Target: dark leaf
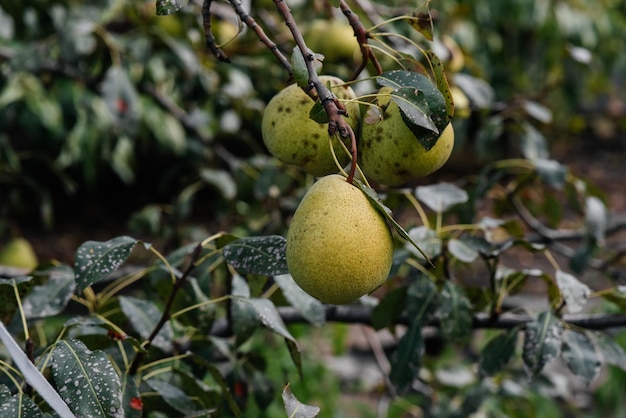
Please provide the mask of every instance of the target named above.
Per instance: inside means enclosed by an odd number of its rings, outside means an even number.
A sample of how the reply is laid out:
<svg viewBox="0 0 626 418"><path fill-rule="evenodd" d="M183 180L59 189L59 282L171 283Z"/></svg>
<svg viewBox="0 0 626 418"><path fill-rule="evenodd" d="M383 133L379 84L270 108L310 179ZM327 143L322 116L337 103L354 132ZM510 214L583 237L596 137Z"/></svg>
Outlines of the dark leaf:
<svg viewBox="0 0 626 418"><path fill-rule="evenodd" d="M387 327L393 326L404 310L407 298L407 287L403 286L392 290L386 294L374 308L372 314L371 319L373 328L378 330Z"/></svg>
<svg viewBox="0 0 626 418"><path fill-rule="evenodd" d="M188 0L156 0L156 15L169 15L175 13L179 10L186 4L188 3Z"/></svg>
<svg viewBox="0 0 626 418"><path fill-rule="evenodd" d="M154 379L149 379L146 383L155 391L160 395L167 404L181 413L186 414L192 414L196 410L194 403L191 398L188 397L186 393L176 386L162 380Z"/></svg>
<svg viewBox="0 0 626 418"><path fill-rule="evenodd" d="M424 346L424 342L421 334L422 326L420 321L414 320L411 324L408 330L399 341L396 349L391 356L391 368L389 377L397 391L401 394L406 393L410 388L413 382L417 377L419 373Z"/></svg>
<svg viewBox="0 0 626 418"><path fill-rule="evenodd" d="M282 397L285 408L288 418L312 418L317 416L320 411L319 407L307 405L300 402L291 391L291 390L288 384L283 390Z"/></svg>
<svg viewBox="0 0 626 418"><path fill-rule="evenodd" d="M569 368L574 374L582 379L588 387L599 374L601 369L601 363L598 354L592 341L586 333L565 330L563 337L562 356Z"/></svg>
<svg viewBox="0 0 626 418"><path fill-rule="evenodd" d="M605 362L626 371L626 354L621 346L612 338L603 332L597 331L586 330L584 331L593 342L597 349L601 354Z"/></svg>
<svg viewBox="0 0 626 418"><path fill-rule="evenodd" d="M93 284L105 279L125 262L136 245L140 241L128 236L121 236L105 242L89 241L82 244L78 249L75 256L74 270L76 277L76 283L80 291Z"/></svg>
<svg viewBox="0 0 626 418"><path fill-rule="evenodd" d="M73 294L76 286L74 279L74 273L70 266L63 265L49 269L47 281L41 285L34 286L29 294L24 299L22 303L25 314L27 318L39 318L56 315L64 309Z"/></svg>
<svg viewBox="0 0 626 418"><path fill-rule="evenodd" d="M296 341L291 339L285 338L285 342L288 348L289 353L292 360L298 372L300 378L302 381L303 377L302 361L300 349Z"/></svg>
<svg viewBox="0 0 626 418"><path fill-rule="evenodd" d="M124 411L124 418L141 418L143 415L143 402L139 392L139 390L133 376L129 376L128 374L124 374L122 378L123 401Z"/></svg>
<svg viewBox="0 0 626 418"><path fill-rule="evenodd" d="M438 314L441 321L441 331L444 336L452 341L457 342L463 341L470 335L472 328L473 313L470 301L459 286L449 281L447 281L441 291L439 301Z"/></svg>
<svg viewBox="0 0 626 418"><path fill-rule="evenodd" d="M127 296L120 296L119 301L122 310L134 328L144 340L150 336L162 315L162 310L150 301ZM152 342L152 345L161 349L167 352L172 349L173 339L173 332L170 323L166 322Z"/></svg>
<svg viewBox="0 0 626 418"><path fill-rule="evenodd" d="M429 105L423 92L410 87L402 87L391 92L391 99L397 104L401 111L404 119L409 121L406 125L416 125L434 133L431 137L436 138L435 134L440 132L432 120L429 114ZM423 145L426 149L430 149L432 146Z"/></svg>
<svg viewBox="0 0 626 418"><path fill-rule="evenodd" d="M503 332L488 342L480 354L479 367L480 374L483 376L492 376L503 370L509 362L515 351L519 327L516 327L508 331Z"/></svg>
<svg viewBox="0 0 626 418"><path fill-rule="evenodd" d="M259 275L272 275L287 274L288 272L285 255L286 240L283 236L271 235L273 236L249 237L240 239L227 244L223 249L223 253L227 262L241 273L247 273Z"/></svg>
<svg viewBox="0 0 626 418"><path fill-rule="evenodd" d="M26 396L25 392L19 392L0 404L0 416L4 417L27 418L44 418L44 414L30 397Z"/></svg>
<svg viewBox="0 0 626 418"><path fill-rule="evenodd" d="M248 301L250 297L250 290L246 281L239 275L232 276L232 295L235 296L230 304L232 327L238 345L244 342L250 338L259 325L259 321L258 316L254 308Z"/></svg>
<svg viewBox="0 0 626 418"><path fill-rule="evenodd" d="M407 18L408 22L414 29L425 37L428 41L433 41L433 24L431 15L428 7L428 3L426 2L411 13L409 18Z"/></svg>
<svg viewBox="0 0 626 418"><path fill-rule="evenodd" d="M282 275L278 275L273 278L281 289L284 296L291 305L297 310L311 323L315 325L320 326L325 323L325 310L323 304L300 288L289 274Z"/></svg>
<svg viewBox="0 0 626 418"><path fill-rule="evenodd" d="M123 417L122 392L120 379L106 354L101 351L90 351L81 341L69 339L60 341L55 345L52 355L52 376L58 389L59 394L77 416L101 417Z"/></svg>
<svg viewBox="0 0 626 418"><path fill-rule="evenodd" d="M529 378L535 378L543 369L545 365L559 355L561 348L563 327L559 319L549 310L540 314L536 320L526 324L523 351L523 358L526 370Z"/></svg>
<svg viewBox="0 0 626 418"><path fill-rule="evenodd" d="M272 380L263 372L256 370L253 372L251 385L253 397L261 410L266 410L274 400L276 392L276 389Z"/></svg>
<svg viewBox="0 0 626 418"><path fill-rule="evenodd" d="M22 276L9 279L0 278L0 320L5 323L9 323L13 317L18 307L18 303L16 297L15 289L17 286L17 291L20 297L24 297L33 287L33 276Z"/></svg>

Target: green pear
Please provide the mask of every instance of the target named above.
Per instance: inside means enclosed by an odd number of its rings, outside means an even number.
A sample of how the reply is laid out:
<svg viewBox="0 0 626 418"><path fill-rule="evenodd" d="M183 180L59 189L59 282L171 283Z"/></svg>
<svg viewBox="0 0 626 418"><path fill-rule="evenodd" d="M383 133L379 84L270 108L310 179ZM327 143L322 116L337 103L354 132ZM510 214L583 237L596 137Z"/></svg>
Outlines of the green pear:
<svg viewBox="0 0 626 418"><path fill-rule="evenodd" d="M299 166L307 173L317 176L322 176L339 171L333 158L330 146L328 132L328 124L319 124L308 116L315 103L297 84L292 84L282 90L270 100L265 110L262 121L262 134L263 140L269 152L276 158L285 163ZM347 123L356 131L359 121L359 108L357 103L348 101L356 98L354 91L339 78L331 76L320 76L320 81L331 88L334 95L343 102L348 113ZM349 158L338 141L334 137L332 141L335 154L342 166L348 164Z"/></svg>
<svg viewBox="0 0 626 418"><path fill-rule="evenodd" d="M451 123L443 130L435 145L428 151L422 146L403 120L399 108L395 102L391 101L384 112L382 120L372 123L363 123L359 148L359 159L360 165L367 178L384 185L393 186L398 186L433 173L444 165L450 156L454 145L454 133Z"/></svg>
<svg viewBox="0 0 626 418"><path fill-rule="evenodd" d="M343 176L334 174L321 178L308 190L295 212L287 234L286 255L288 270L297 284L310 295L325 303L336 304L345 304L350 303L378 288L387 278L392 264L393 252L392 235L383 217L360 189L347 182Z"/></svg>
<svg viewBox="0 0 626 418"><path fill-rule="evenodd" d="M317 19L304 28L304 38L309 48L317 53L321 53L325 58L324 62L335 63L345 62L352 63L356 57L360 58L360 48L353 29L348 22L335 19Z"/></svg>
<svg viewBox="0 0 626 418"><path fill-rule="evenodd" d="M38 261L30 242L23 238L19 237L11 240L4 246L0 252L0 265L31 270L38 266Z"/></svg>

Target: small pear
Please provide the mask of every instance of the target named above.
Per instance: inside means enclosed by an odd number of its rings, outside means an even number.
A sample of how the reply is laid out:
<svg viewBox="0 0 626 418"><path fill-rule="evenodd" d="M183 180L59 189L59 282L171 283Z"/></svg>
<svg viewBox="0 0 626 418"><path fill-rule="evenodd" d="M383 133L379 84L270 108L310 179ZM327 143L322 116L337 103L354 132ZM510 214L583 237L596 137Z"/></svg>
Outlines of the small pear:
<svg viewBox="0 0 626 418"><path fill-rule="evenodd" d="M350 303L378 288L387 278L391 267L393 255L393 243L391 233L383 217L360 189L349 183L340 175L329 175L318 180L307 192L294 214L287 236L286 257L288 269L296 283L306 292L325 303L336 304L345 304Z"/></svg>
<svg viewBox="0 0 626 418"><path fill-rule="evenodd" d="M19 237L11 239L0 251L0 265L32 270L38 266L38 260L33 249L31 244L24 238Z"/></svg>
<svg viewBox="0 0 626 418"><path fill-rule="evenodd" d="M338 172L329 144L328 124L321 124L316 122L308 116L315 103L297 84L292 84L281 91L270 100L265 109L262 121L262 134L263 140L269 152L276 158L284 163L296 165L311 175L320 176ZM341 79L331 76L320 76L320 81L331 88L332 93L345 105L348 114L347 123L356 131L359 121L359 108L357 102L346 102L347 100L356 99L356 95L350 87L345 85ZM333 138L333 148L341 166L347 164L349 158L339 143Z"/></svg>
<svg viewBox="0 0 626 418"><path fill-rule="evenodd" d="M336 19L314 19L311 24L305 27L304 32L304 38L309 48L315 52L323 54L326 57L324 61L332 64L346 62L351 63L355 57L359 57L360 47L354 34L354 30L348 22Z"/></svg>
<svg viewBox="0 0 626 418"><path fill-rule="evenodd" d="M395 102L391 101L385 110L382 120L372 123L363 123L359 148L359 159L361 167L367 178L388 186L398 186L430 174L441 168L449 158L452 152L454 144L454 133L451 123L443 130L435 145L428 151L422 146L403 120L399 108Z"/></svg>

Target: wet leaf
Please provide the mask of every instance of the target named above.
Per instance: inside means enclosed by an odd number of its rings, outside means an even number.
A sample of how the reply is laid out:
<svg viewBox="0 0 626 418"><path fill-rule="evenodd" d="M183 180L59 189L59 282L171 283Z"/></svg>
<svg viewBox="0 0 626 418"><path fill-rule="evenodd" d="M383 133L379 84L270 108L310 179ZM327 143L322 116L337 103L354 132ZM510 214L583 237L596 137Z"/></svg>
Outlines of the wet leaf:
<svg viewBox="0 0 626 418"><path fill-rule="evenodd" d="M232 329L236 338L237 346L250 338L259 325L259 321L255 308L247 301L250 297L250 289L244 278L239 275L232 276L232 286L231 295L236 296L232 301L230 306L232 325Z"/></svg>
<svg viewBox="0 0 626 418"><path fill-rule="evenodd" d="M19 392L1 403L0 406L0 416L4 417L27 418L43 418L45 417L43 413L31 398L27 396L24 392Z"/></svg>
<svg viewBox="0 0 626 418"><path fill-rule="evenodd" d="M223 253L227 262L241 273L247 273L259 275L272 275L287 274L288 272L285 255L286 244L286 240L283 236L271 235L273 236L249 237L240 239L227 244L223 249Z"/></svg>
<svg viewBox="0 0 626 418"><path fill-rule="evenodd" d="M41 285L34 286L31 291L24 299L22 303L25 314L27 318L40 318L55 315L61 312L65 307L74 293L76 285L74 279L74 273L71 267L65 265L61 265L53 268L48 271L47 281Z"/></svg>
<svg viewBox="0 0 626 418"><path fill-rule="evenodd" d="M188 0L156 0L156 15L169 15L175 13L179 10L186 4L188 3Z"/></svg>
<svg viewBox="0 0 626 418"><path fill-rule="evenodd" d="M489 341L480 354L479 365L479 371L482 376L492 376L500 372L507 366L515 351L518 333L520 329L519 326L498 335Z"/></svg>
<svg viewBox="0 0 626 418"><path fill-rule="evenodd" d="M312 418L317 416L320 411L319 407L307 405L300 402L295 396L292 392L288 384L284 388L282 394L282 398L287 415L290 418Z"/></svg>
<svg viewBox="0 0 626 418"><path fill-rule="evenodd" d="M435 79L435 83L439 91L442 95L445 101L448 124L451 121L454 115L454 102L447 78L444 70L444 66L439 57L434 52L430 50L426 52Z"/></svg>
<svg viewBox="0 0 626 418"><path fill-rule="evenodd" d="M547 363L557 357L560 353L562 340L563 327L559 319L549 310L540 314L536 320L525 325L525 336L523 348L523 359L527 374L532 379L539 375Z"/></svg>
<svg viewBox="0 0 626 418"><path fill-rule="evenodd" d="M162 315L162 310L150 301L127 296L120 296L119 301L122 310L134 328L144 340L150 336ZM173 336L173 332L170 323L166 322L152 342L152 345L159 348L164 351L168 352L172 350Z"/></svg>
<svg viewBox="0 0 626 418"><path fill-rule="evenodd" d="M626 354L621 346L612 338L605 333L600 331L585 330L585 332L592 341L606 363L613 365L621 369L626 371Z"/></svg>
<svg viewBox="0 0 626 418"><path fill-rule="evenodd" d="M585 305L591 293L591 289L585 284L581 282L571 274L558 270L556 273L556 283L566 304L570 312L579 312Z"/></svg>
<svg viewBox="0 0 626 418"><path fill-rule="evenodd" d="M417 187L415 191L415 196L432 210L438 213L442 213L445 212L455 205L465 203L468 201L468 195L466 191L453 184L447 183L439 183L437 184Z"/></svg>
<svg viewBox="0 0 626 418"><path fill-rule="evenodd" d="M469 300L462 289L454 283L447 281L441 291L439 297L439 301L438 314L441 321L441 333L448 339L454 342L459 342L465 340L470 334L472 330L473 313L471 304Z"/></svg>
<svg viewBox="0 0 626 418"><path fill-rule="evenodd" d="M266 299L253 298L246 301L248 303L253 307L262 324L277 334L282 336L287 339L296 342L295 338L288 331L278 311L275 306L270 300Z"/></svg>
<svg viewBox="0 0 626 418"><path fill-rule="evenodd" d="M146 383L155 391L160 395L167 404L179 412L183 414L189 415L195 412L195 406L193 401L179 388L165 381L156 379L149 379Z"/></svg>
<svg viewBox="0 0 626 418"><path fill-rule="evenodd" d="M78 289L82 291L89 286L105 279L125 262L136 245L140 241L128 236L121 236L105 242L89 241L82 244L78 249L75 256L74 270L76 277L76 282Z"/></svg>
<svg viewBox="0 0 626 418"><path fill-rule="evenodd" d="M59 341L54 348L52 355L52 375L59 394L77 416L101 417L123 417L122 392L120 379L106 354L101 351L90 351L81 341L70 339Z"/></svg>
<svg viewBox="0 0 626 418"><path fill-rule="evenodd" d="M452 238L448 243L448 249L452 255L462 262L467 263L472 263L478 258L479 254L477 250L470 245L467 245L463 240Z"/></svg>
<svg viewBox="0 0 626 418"><path fill-rule="evenodd" d="M569 368L574 374L582 379L588 387L599 374L601 370L601 363L597 352L593 343L589 337L585 333L565 330L563 337L562 356Z"/></svg>
<svg viewBox="0 0 626 418"><path fill-rule="evenodd" d="M315 325L320 326L325 323L325 310L323 304L300 288L289 274L282 275L278 275L273 278L281 289L284 296L291 305L297 310L311 323Z"/></svg>
<svg viewBox="0 0 626 418"><path fill-rule="evenodd" d="M392 92L391 97L401 110L403 115L403 119L408 120L410 124L419 126L435 133L439 133L439 130L432 120L429 114L429 105L425 96L422 91L409 87L402 87Z"/></svg>

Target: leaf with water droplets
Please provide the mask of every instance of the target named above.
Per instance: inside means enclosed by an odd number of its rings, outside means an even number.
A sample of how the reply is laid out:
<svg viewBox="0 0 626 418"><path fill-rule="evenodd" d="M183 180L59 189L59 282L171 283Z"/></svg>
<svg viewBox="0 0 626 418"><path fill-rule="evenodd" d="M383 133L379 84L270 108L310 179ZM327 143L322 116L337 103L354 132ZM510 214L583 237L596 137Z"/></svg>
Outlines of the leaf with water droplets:
<svg viewBox="0 0 626 418"><path fill-rule="evenodd" d="M160 16L163 15L169 15L175 13L183 7L184 5L188 3L188 0L156 0L156 14Z"/></svg>
<svg viewBox="0 0 626 418"><path fill-rule="evenodd" d="M165 381L156 379L149 379L146 383L155 391L159 394L168 405L185 415L189 415L195 412L195 405L191 398L179 388Z"/></svg>
<svg viewBox="0 0 626 418"><path fill-rule="evenodd" d="M262 324L277 334L295 342L295 338L289 333L278 311L273 303L267 299L254 298L246 301L248 303L253 307Z"/></svg>
<svg viewBox="0 0 626 418"><path fill-rule="evenodd" d="M563 337L562 356L569 368L574 374L582 379L587 386L599 375L601 368L601 363L598 354L592 341L585 333L565 330Z"/></svg>
<svg viewBox="0 0 626 418"><path fill-rule="evenodd" d="M282 397L286 412L289 418L312 418L317 416L320 411L319 407L307 405L300 402L295 396L290 389L289 385L286 385L282 393Z"/></svg>
<svg viewBox="0 0 626 418"><path fill-rule="evenodd" d="M162 315L162 311L153 303L149 301L122 295L119 299L121 309L134 328L144 340L150 336ZM161 349L166 352L172 351L173 333L170 323L166 322L152 342L152 345Z"/></svg>
<svg viewBox="0 0 626 418"><path fill-rule="evenodd" d="M81 291L93 284L105 279L125 262L136 245L140 241L128 236L121 236L105 242L89 241L82 244L76 252L74 268L77 286Z"/></svg>
<svg viewBox="0 0 626 418"><path fill-rule="evenodd" d="M582 310L591 294L591 289L585 284L581 282L574 276L559 270L556 273L556 283L564 300L565 301L569 311L573 313Z"/></svg>
<svg viewBox="0 0 626 418"><path fill-rule="evenodd" d="M54 348L52 355L52 376L58 389L58 393L76 415L87 417L123 417L122 392L120 379L106 354L100 350L92 352L80 341L72 339L59 341Z"/></svg>
<svg viewBox="0 0 626 418"><path fill-rule="evenodd" d="M226 245L223 250L223 255L227 262L241 273L246 273L260 275L276 275L288 273L287 265L285 256L286 240L283 236L272 236L252 237L242 238Z"/></svg>
<svg viewBox="0 0 626 418"><path fill-rule="evenodd" d="M458 342L464 340L470 335L472 328L473 313L471 304L461 287L449 281L447 281L441 291L439 300L440 304L437 312L441 321L441 330L443 335L452 341Z"/></svg>
<svg viewBox="0 0 626 418"><path fill-rule="evenodd" d="M529 378L535 378L543 369L546 364L558 356L561 350L563 327L559 319L549 310L540 314L536 320L525 325L525 336L523 348L523 358L525 367Z"/></svg>
<svg viewBox="0 0 626 418"><path fill-rule="evenodd" d="M325 323L325 310L323 304L318 300L312 297L298 286L289 274L282 275L278 275L273 278L281 289L284 296L291 305L297 310L311 323L315 325L320 326Z"/></svg>
<svg viewBox="0 0 626 418"><path fill-rule="evenodd" d="M19 418L23 417L28 418L44 418L44 414L30 397L29 397L23 392L19 392L6 400L0 404L0 417L14 417Z"/></svg>
<svg viewBox="0 0 626 418"><path fill-rule="evenodd" d="M55 315L61 312L65 307L74 293L76 285L73 270L68 265L60 265L52 268L47 271L47 281L41 285L34 286L31 291L24 299L22 303L25 314L27 318L41 318Z"/></svg>

